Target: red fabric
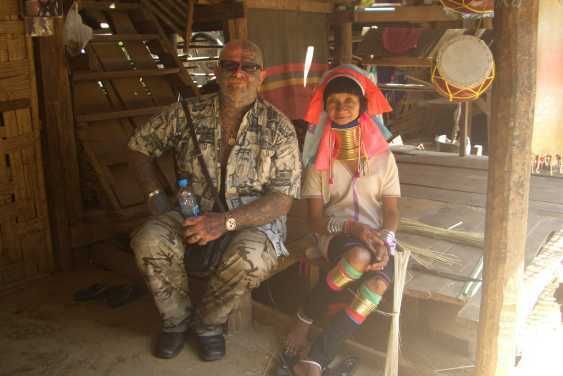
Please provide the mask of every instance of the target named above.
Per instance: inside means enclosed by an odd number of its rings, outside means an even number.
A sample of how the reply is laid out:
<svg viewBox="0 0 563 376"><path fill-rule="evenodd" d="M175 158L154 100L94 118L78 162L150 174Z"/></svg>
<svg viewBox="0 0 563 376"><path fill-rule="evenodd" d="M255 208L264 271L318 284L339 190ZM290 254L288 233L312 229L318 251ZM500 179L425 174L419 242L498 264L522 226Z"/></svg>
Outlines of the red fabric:
<svg viewBox="0 0 563 376"><path fill-rule="evenodd" d="M325 64L313 63L310 68L307 87L303 87L303 79L304 63L293 63L273 66L266 69L266 78L262 86L262 97L273 104L291 120L302 119L307 108L306 106L312 95L315 84L319 81L321 76L326 70L329 65Z"/></svg>
<svg viewBox="0 0 563 376"><path fill-rule="evenodd" d="M290 72L295 72L304 73L304 63L294 63L292 64L277 65L265 69L266 73L266 77L283 73ZM312 62L309 72L323 72L327 70L328 66L327 64L313 63Z"/></svg>
<svg viewBox="0 0 563 376"><path fill-rule="evenodd" d="M418 42L422 34L423 30L422 28L410 28L388 27L383 30L382 39L384 48L388 51L394 54L404 54L413 48L417 47Z"/></svg>
<svg viewBox="0 0 563 376"><path fill-rule="evenodd" d="M306 106L307 100L312 96L313 89L309 87L303 87L303 85L289 85L269 90L264 90L262 93L262 97L274 105L291 120L301 119L306 110Z"/></svg>

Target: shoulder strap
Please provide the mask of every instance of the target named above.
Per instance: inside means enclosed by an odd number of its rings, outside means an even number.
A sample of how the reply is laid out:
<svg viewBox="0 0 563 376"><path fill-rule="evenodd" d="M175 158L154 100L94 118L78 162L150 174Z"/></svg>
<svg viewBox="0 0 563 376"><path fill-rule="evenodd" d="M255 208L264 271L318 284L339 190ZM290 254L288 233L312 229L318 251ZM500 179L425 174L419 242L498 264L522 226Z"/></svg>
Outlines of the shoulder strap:
<svg viewBox="0 0 563 376"><path fill-rule="evenodd" d="M185 100L180 100L186 117L187 126L189 130L200 166L203 174L212 193L215 202L217 206L222 213L227 211L223 203L215 186L214 186L200 148L190 112Z"/></svg>

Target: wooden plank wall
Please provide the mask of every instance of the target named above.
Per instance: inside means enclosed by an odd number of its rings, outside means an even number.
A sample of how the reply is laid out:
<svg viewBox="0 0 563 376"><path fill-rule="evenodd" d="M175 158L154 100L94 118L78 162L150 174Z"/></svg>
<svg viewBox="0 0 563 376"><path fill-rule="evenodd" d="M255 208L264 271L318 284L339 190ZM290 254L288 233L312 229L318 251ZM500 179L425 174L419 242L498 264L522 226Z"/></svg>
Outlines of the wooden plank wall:
<svg viewBox="0 0 563 376"><path fill-rule="evenodd" d="M396 154L398 164L402 190L404 196L447 202L484 208L486 204L487 177L488 159L484 157L471 157L459 158L456 154L427 152L410 152L406 154ZM563 215L563 179L556 177L537 176L533 175L531 179L530 194L530 210L556 217Z"/></svg>
<svg viewBox="0 0 563 376"><path fill-rule="evenodd" d="M43 276L53 270L53 260L50 234L49 230L41 151L40 134L32 45L31 38L25 36L23 22L18 19L18 0L3 0L0 4L0 294L28 280Z"/></svg>

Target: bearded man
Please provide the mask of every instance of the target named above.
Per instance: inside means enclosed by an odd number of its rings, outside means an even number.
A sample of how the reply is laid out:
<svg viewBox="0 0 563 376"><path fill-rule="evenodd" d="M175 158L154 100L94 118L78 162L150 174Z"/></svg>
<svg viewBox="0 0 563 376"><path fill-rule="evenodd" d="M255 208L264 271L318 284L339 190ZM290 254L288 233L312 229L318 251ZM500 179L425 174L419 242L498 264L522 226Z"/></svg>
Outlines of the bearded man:
<svg viewBox="0 0 563 376"><path fill-rule="evenodd" d="M300 191L301 169L296 133L290 121L273 106L257 95L265 74L262 54L258 46L247 40L236 40L228 43L221 52L216 73L219 93L188 100L187 104L201 151L213 182L228 210L225 214L218 212L197 158L182 105L174 104L139 128L129 141L130 159L146 192L148 203L154 216L134 234L131 243L139 267L145 277L162 319L162 328L156 341L155 356L162 358L173 358L184 346L184 337L188 329L196 335L200 357L207 361L221 359L225 354L224 325L240 297L260 284L276 266L279 258L289 254L283 243L286 235L286 215ZM188 281L184 265L185 249L195 244L203 245L222 236L227 232L233 232L233 236L210 280L201 302L195 308L191 303L188 292ZM194 192L199 199L203 215L185 220L177 209L172 209L159 181L154 159L167 150L174 151L178 175L189 177Z"/></svg>

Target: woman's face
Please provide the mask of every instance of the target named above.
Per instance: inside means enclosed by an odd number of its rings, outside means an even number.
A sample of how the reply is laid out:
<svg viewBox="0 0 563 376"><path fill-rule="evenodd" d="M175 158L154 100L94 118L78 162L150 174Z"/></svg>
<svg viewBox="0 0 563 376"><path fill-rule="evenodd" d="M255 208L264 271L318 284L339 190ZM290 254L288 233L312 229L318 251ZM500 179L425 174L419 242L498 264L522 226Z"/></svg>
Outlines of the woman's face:
<svg viewBox="0 0 563 376"><path fill-rule="evenodd" d="M349 123L356 119L359 115L360 109L360 100L358 96L347 93L336 93L330 95L327 99L326 106L326 110L331 120L338 125L344 125Z"/></svg>

